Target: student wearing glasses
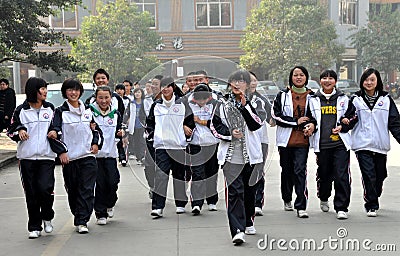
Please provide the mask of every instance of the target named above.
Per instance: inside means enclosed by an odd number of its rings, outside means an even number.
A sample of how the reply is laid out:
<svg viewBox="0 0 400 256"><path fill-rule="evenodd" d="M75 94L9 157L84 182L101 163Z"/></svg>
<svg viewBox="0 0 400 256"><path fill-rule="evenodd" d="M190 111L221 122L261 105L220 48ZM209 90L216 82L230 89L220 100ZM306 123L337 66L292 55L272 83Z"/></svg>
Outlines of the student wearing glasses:
<svg viewBox="0 0 400 256"><path fill-rule="evenodd" d="M220 104L216 107L210 124L210 128L215 137L221 140L219 146L217 155L219 163L223 166L223 170L226 181L227 211L232 242L237 245L242 244L245 240L245 233L253 236L256 232L254 225L253 218L255 212L255 187L257 174L253 174L254 165L262 162L263 158L260 139L257 130L260 129L263 123L259 115L263 112L262 108L256 110L250 103L245 94L246 89L250 83L250 73L245 70L239 70L232 73L229 77L228 81L231 88L231 92L220 99Z"/></svg>

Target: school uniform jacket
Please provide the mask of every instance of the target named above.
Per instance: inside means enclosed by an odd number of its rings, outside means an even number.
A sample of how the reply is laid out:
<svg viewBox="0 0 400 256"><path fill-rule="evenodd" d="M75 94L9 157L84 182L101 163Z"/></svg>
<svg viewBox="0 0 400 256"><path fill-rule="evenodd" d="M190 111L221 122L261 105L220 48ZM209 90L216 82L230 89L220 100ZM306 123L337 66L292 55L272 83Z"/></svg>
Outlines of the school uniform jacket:
<svg viewBox="0 0 400 256"><path fill-rule="evenodd" d="M195 123L196 127L193 131L192 140L191 138L190 144L204 146L209 146L214 145L219 143L219 139L216 138L211 132L210 127L202 125ZM202 120L206 120L209 125L209 123L214 109L218 102L218 101L211 97L211 99L203 106L198 105L194 99L193 94L188 97L188 103L194 116L198 116Z"/></svg>
<svg viewBox="0 0 400 256"><path fill-rule="evenodd" d="M263 121L259 117L255 109L251 105L249 101L246 101L246 106L240 106L238 109L241 113L245 121L245 139L247 154L249 157L250 164L254 164L261 163L263 159L261 144L259 136L256 131L262 126ZM225 95L225 97L221 98L219 104L215 108L210 124L210 129L215 137L221 140L219 146L217 154L218 162L221 166L225 163L226 157L230 143L232 139L232 135L231 132L233 128L229 126L227 119L227 115L224 107L227 100Z"/></svg>
<svg viewBox="0 0 400 256"><path fill-rule="evenodd" d="M56 156L55 152L60 153L67 152L67 146L58 140L48 139L47 135L49 130L53 129L51 122L54 112L54 107L51 103L44 101L43 104L39 110L39 113L34 109L30 107L29 103L25 100L22 104L17 107L12 118L12 123L7 133L10 138L18 143L17 150L17 159L36 160L54 160ZM29 140L21 141L17 131L24 130L29 134Z"/></svg>
<svg viewBox="0 0 400 256"><path fill-rule="evenodd" d="M161 98L155 101L151 106L148 117L146 119L146 123L147 141L153 141L153 147L156 149L185 149L188 143L186 135L184 134L183 125L186 125L192 129L194 129L195 125L193 121L193 117L189 106L177 96L175 96L175 100L170 107L167 107Z"/></svg>
<svg viewBox="0 0 400 256"><path fill-rule="evenodd" d="M314 148L314 152L320 152L320 134L321 112L321 106L320 97L314 94L310 98L308 107L307 111L310 111L312 116L316 119L316 123L315 130L314 134L310 138L310 148ZM337 124L340 124L340 120L345 114L348 106L349 98L342 92L338 90L338 96L336 106L336 110ZM347 150L351 150L351 135L347 132L340 132L339 135Z"/></svg>
<svg viewBox="0 0 400 256"><path fill-rule="evenodd" d="M269 101L264 97L257 92L254 92L250 97L250 103L257 111L258 116L260 117L263 122L263 124L261 128L257 130L257 132L260 138L261 143L263 144L267 144L269 143L267 126L268 124L268 120L270 120L271 107ZM260 110L262 109L263 111Z"/></svg>
<svg viewBox="0 0 400 256"><path fill-rule="evenodd" d="M357 151L362 150L366 150L383 154L387 154L390 149L390 141L389 130L395 139L400 143L400 119L398 110L392 98L387 94L389 93L383 91L379 92L378 97L372 109L370 109L363 96L361 91L357 91L350 100L348 109L345 116L351 120L350 125L353 129L351 134L352 144L352 150Z"/></svg>
<svg viewBox="0 0 400 256"><path fill-rule="evenodd" d="M70 111L69 105L66 101L60 106L56 108L52 124L59 137L67 146L69 150L68 156L71 161L74 160L95 155L90 152L91 145L97 144L100 151L102 149L103 139L102 131L94 120L92 111L89 106L84 104L80 99L80 108L81 114L79 115ZM91 128L92 124L94 129Z"/></svg>
<svg viewBox="0 0 400 256"><path fill-rule="evenodd" d="M96 156L98 158L117 158L118 156L117 144L121 138L120 136L117 136L117 132L122 128L122 119L121 115L118 110L113 110L104 117L100 112L99 107L97 103L90 104L90 107L94 116L94 120L98 125L102 132L103 136L103 145L101 149Z"/></svg>
<svg viewBox="0 0 400 256"><path fill-rule="evenodd" d="M276 145L279 146L286 147L289 141L291 135L292 129L298 126L297 122L297 118L294 118L293 115L294 114L293 107L292 94L290 89L286 88L278 93L274 101L272 106L271 113L272 117L276 120L277 127L276 134ZM308 105L309 99L313 92L307 95L305 109L306 110ZM306 113L308 111L303 111ZM313 116L308 116L311 118Z"/></svg>

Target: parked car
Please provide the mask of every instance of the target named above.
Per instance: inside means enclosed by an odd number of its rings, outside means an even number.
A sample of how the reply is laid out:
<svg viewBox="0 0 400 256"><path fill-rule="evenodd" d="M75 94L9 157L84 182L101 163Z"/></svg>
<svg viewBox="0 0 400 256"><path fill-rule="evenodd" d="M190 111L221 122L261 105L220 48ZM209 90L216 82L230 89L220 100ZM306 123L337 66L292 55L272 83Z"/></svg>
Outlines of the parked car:
<svg viewBox="0 0 400 256"><path fill-rule="evenodd" d="M316 92L320 89L320 86L318 82L314 80L308 80L308 83L306 87L310 89L315 93Z"/></svg>
<svg viewBox="0 0 400 256"><path fill-rule="evenodd" d="M258 81L258 83L256 89L257 92L266 97L271 101L269 102L273 102L276 96L281 89L278 86L274 81L266 80L262 80L264 81Z"/></svg>
<svg viewBox="0 0 400 256"><path fill-rule="evenodd" d="M346 79L340 79L337 81L336 88L337 88L344 92L349 97L355 93L355 92L360 90L359 86L354 80Z"/></svg>

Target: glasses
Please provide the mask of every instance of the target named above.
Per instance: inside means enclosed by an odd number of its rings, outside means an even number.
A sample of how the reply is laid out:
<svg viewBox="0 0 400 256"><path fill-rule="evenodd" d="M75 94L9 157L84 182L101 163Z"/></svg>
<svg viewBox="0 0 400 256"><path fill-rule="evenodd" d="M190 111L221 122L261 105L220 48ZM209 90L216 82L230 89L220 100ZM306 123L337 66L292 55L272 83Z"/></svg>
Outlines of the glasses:
<svg viewBox="0 0 400 256"><path fill-rule="evenodd" d="M232 80L231 83L234 84L241 84L246 83L246 81L242 79L243 80Z"/></svg>

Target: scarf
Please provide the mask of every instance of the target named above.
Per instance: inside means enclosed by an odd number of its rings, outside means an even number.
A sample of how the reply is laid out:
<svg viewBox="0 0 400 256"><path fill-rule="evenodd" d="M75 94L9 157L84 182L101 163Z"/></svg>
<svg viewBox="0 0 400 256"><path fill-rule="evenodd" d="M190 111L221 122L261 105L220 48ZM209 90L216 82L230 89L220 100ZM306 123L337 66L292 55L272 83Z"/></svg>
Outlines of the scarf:
<svg viewBox="0 0 400 256"><path fill-rule="evenodd" d="M95 117L100 116L98 115L104 116L102 117L108 116L112 119L113 119L115 114L117 110L115 109L111 111L111 107L104 111L99 108L97 103L93 103L89 105Z"/></svg>
<svg viewBox="0 0 400 256"><path fill-rule="evenodd" d="M330 94L324 93L323 89L322 88L319 90L322 95L325 96L326 99L329 100L331 96L335 94L336 93L336 89L334 87L333 90Z"/></svg>
<svg viewBox="0 0 400 256"><path fill-rule="evenodd" d="M298 94L301 94L306 92L307 90L308 89L304 86L300 88L295 87L297 86L292 86L291 89L292 91Z"/></svg>
<svg viewBox="0 0 400 256"><path fill-rule="evenodd" d="M245 121L241 113L238 108L241 106L241 102L239 102L235 99L235 95L231 92L228 96L228 99L224 100L224 106L225 116L229 126L230 130L237 129L241 131L243 135L243 137L239 139L233 137L228 148L226 156L226 160L231 160L235 146L236 144L241 143L243 148L243 156L245 163L249 163L249 157L247 151L245 140Z"/></svg>
<svg viewBox="0 0 400 256"><path fill-rule="evenodd" d="M165 99L164 95L161 95L163 101L163 105L164 104L169 108L175 101L175 95L173 95L169 101Z"/></svg>

